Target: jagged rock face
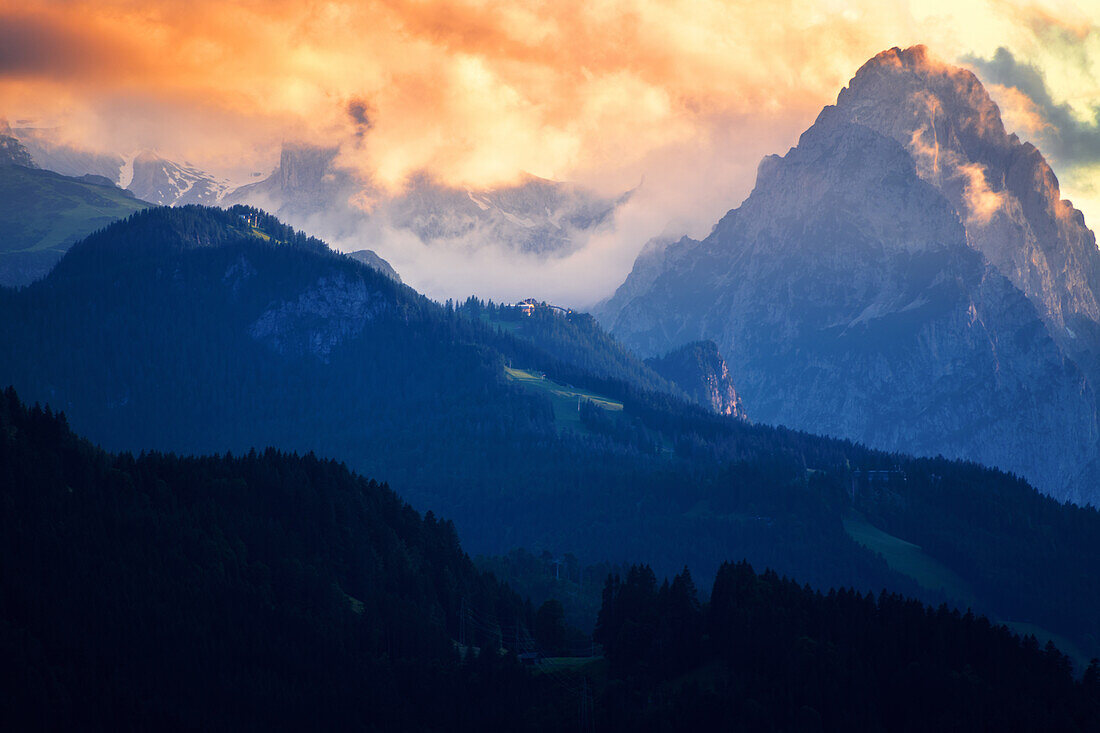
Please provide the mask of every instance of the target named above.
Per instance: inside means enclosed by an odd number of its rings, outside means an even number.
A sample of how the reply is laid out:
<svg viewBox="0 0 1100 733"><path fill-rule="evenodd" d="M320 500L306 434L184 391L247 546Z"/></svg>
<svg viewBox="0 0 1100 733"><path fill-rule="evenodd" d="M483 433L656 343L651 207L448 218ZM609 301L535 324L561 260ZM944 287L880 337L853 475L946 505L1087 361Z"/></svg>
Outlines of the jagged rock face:
<svg viewBox="0 0 1100 733"><path fill-rule="evenodd" d="M391 264L372 250L367 249L348 253L349 257L377 271L398 283L402 282L401 278Z"/></svg>
<svg viewBox="0 0 1100 733"><path fill-rule="evenodd" d="M721 414L744 419L746 415L741 399L737 393L726 362L714 342L709 340L689 343L660 357L648 358L645 363L661 376L677 385L697 402Z"/></svg>
<svg viewBox="0 0 1100 733"><path fill-rule="evenodd" d="M304 217L330 210L341 211L347 207L352 182L349 174L333 166L339 149L287 143L281 150L279 165L269 177L261 181L238 188L224 197L223 205L246 204L259 207L281 216Z"/></svg>
<svg viewBox="0 0 1100 733"><path fill-rule="evenodd" d="M37 167L27 150L16 137L12 136L10 127L4 122L0 122L0 165L18 165L30 168Z"/></svg>
<svg viewBox="0 0 1100 733"><path fill-rule="evenodd" d="M970 459L1023 474L1042 490L1075 501L1100 500L1091 472L1095 468L1098 436L1094 394L1086 378L1050 336L1033 303L968 243L966 229L949 197L921 176L910 152L896 140L852 121L843 111L829 107L784 158L770 156L761 163L755 189L741 207L727 214L704 241L685 239L640 257L630 277L600 313L612 332L643 353L656 354L688 341L711 338L730 362L746 410L755 420L853 439L886 449Z"/></svg>
<svg viewBox="0 0 1100 733"><path fill-rule="evenodd" d="M132 177L126 188L138 198L155 204L172 206L190 204L211 205L216 204L226 191L226 184L191 166L178 164L151 153L145 152L136 156L132 162Z"/></svg>
<svg viewBox="0 0 1100 733"><path fill-rule="evenodd" d="M1094 381L1100 376L1100 251L1080 212L1060 196L1058 180L1039 150L1005 131L998 109L973 73L942 63L920 46L902 51L896 48L883 52L863 66L838 97L837 108L846 119L863 124L902 143L913 157L919 175L942 191L960 214L970 243L1033 301L1057 343L1076 359Z"/></svg>

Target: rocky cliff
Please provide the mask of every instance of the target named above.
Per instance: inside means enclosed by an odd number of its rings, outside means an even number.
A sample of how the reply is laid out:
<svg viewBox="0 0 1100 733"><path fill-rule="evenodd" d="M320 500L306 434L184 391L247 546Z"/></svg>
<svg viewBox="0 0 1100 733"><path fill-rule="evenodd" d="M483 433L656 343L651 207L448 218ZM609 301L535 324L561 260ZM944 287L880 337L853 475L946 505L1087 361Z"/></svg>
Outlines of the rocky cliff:
<svg viewBox="0 0 1100 733"><path fill-rule="evenodd" d="M741 418L746 417L742 401L736 390L726 362L713 341L698 341L687 344L660 357L654 357L646 360L646 364L661 376L677 385L694 400L720 414Z"/></svg>

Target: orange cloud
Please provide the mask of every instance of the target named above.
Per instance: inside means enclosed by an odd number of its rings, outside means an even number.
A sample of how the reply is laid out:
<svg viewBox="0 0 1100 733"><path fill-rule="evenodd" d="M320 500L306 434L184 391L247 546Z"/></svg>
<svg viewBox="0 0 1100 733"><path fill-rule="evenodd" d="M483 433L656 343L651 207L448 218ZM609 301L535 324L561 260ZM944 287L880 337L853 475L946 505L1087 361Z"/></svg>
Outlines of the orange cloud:
<svg viewBox="0 0 1100 733"><path fill-rule="evenodd" d="M629 238L607 272L605 285L614 286L647 236L661 233L671 223L698 236L750 190L759 158L790 146L864 61L885 48L925 43L940 57L987 56L1001 44L1026 51L1064 15L1048 3L1012 2L1009 14L991 0L774 0L403 0L0 0L0 117L35 120L87 148L125 152L148 147L216 172L270 170L285 139L340 146L340 162L376 186L400 188L411 173L425 170L446 183L483 187L513 181L525 173L577 181L616 193L646 181L632 208L639 219L619 227ZM1061 35L1075 39L1096 23L1073 18ZM1024 102L1015 99L1014 120L1027 120Z"/></svg>

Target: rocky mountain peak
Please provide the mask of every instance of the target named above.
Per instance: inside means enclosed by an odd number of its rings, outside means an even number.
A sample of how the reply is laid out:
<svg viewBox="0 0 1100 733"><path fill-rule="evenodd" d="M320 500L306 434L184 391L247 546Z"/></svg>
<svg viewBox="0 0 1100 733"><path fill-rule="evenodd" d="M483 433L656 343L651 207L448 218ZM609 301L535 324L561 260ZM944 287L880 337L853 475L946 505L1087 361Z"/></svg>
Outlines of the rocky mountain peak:
<svg viewBox="0 0 1100 733"><path fill-rule="evenodd" d="M955 206L965 226L969 245L981 253L1034 303L1057 342L1096 380L1100 375L1100 253L1081 213L1061 197L1057 177L1036 147L1005 131L999 110L978 78L970 71L939 61L923 45L903 50L895 48L880 53L861 68L838 97L835 113L897 140L908 151L921 178L935 186ZM1093 338L1079 339L1083 331Z"/></svg>
<svg viewBox="0 0 1100 733"><path fill-rule="evenodd" d="M1004 132L997 110L974 75L938 62L925 49L891 50L870 61L787 154L763 160L753 192L702 240L655 245L641 254L630 276L600 312L611 332L642 354L660 354L688 341L714 340L737 377L737 391L754 420L849 438L885 449L965 458L1017 472L1059 498L1095 502L1097 490L1092 468L1100 459L1096 402L1087 358L1100 342L1100 328L1089 314L1096 250L1079 217L1059 217L1056 180L1036 150Z"/></svg>

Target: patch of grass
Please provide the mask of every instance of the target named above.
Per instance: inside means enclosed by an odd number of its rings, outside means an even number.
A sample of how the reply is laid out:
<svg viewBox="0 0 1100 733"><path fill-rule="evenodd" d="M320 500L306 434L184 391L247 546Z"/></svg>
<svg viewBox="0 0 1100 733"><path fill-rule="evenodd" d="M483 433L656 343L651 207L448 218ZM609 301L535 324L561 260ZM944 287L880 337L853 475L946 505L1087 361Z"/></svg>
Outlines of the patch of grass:
<svg viewBox="0 0 1100 733"><path fill-rule="evenodd" d="M505 373L507 378L518 383L532 391L546 395L551 401L556 422L560 428L566 427L583 433L584 429L580 419L580 405L582 401L588 401L601 408L611 412L620 412L624 409L622 403L586 390L556 383L539 373L505 366Z"/></svg>
<svg viewBox="0 0 1100 733"><path fill-rule="evenodd" d="M85 182L46 171L12 166L0 166L0 249L0 255L11 255L50 251L62 252L77 241L112 222L150 206L114 187Z"/></svg>
<svg viewBox="0 0 1100 733"><path fill-rule="evenodd" d="M939 590L964 607L975 605L976 596L970 584L950 568L929 555L919 546L887 533L871 524L862 515L854 514L844 520L844 528L848 535L865 547L882 555L890 568L910 577L922 586L931 590Z"/></svg>
<svg viewBox="0 0 1100 733"><path fill-rule="evenodd" d="M919 546L887 533L871 524L862 515L854 514L844 520L844 527L849 536L869 549L881 554L890 568L910 577L925 588L942 591L963 606L977 606L975 593L967 581L949 568L930 556ZM1034 635L1041 646L1052 640L1056 647L1074 661L1076 674L1081 674L1089 662L1089 658L1072 642L1037 625L1016 621L996 621L1004 624L1021 636Z"/></svg>

